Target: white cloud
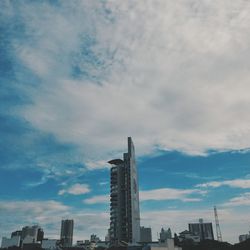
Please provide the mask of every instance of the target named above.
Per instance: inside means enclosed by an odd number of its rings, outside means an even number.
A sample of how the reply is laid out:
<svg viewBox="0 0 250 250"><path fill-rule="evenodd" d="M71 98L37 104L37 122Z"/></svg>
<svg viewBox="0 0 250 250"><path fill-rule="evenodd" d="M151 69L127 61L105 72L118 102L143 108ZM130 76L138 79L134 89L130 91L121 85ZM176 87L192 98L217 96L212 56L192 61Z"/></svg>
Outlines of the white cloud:
<svg viewBox="0 0 250 250"><path fill-rule="evenodd" d="M201 191L197 189L180 189L166 188L162 188L160 189L148 190L140 191L140 201L155 200L181 200L185 202L199 201L202 199L198 198L191 198L187 196L194 194L198 194L200 195L203 194L203 196L206 192Z"/></svg>
<svg viewBox="0 0 250 250"><path fill-rule="evenodd" d="M34 101L22 111L22 115L38 129L54 134L60 141L74 143L80 147L85 162L109 160L125 149L125 137L132 135L136 145L137 155L147 154L157 149L179 150L192 154L203 154L209 149L221 150L246 148L250 146L249 112L250 106L249 72L245 66L250 64L250 36L248 30L250 23L248 16L250 3L241 0L232 2L223 0L219 3L212 1L146 1L108 1L104 3L88 2L63 2L58 9L45 4L22 5L22 11L29 36L34 41L28 51L25 45L16 43L17 52L24 64L40 77L43 86L37 92L28 92ZM73 79L72 72L74 66L81 72L77 79ZM91 164L93 168L101 166Z"/></svg>
<svg viewBox="0 0 250 250"><path fill-rule="evenodd" d="M77 183L67 189L64 189L60 190L58 194L61 195L65 194L66 193L75 195L79 195L89 193L91 191L88 185L86 184L81 184Z"/></svg>
<svg viewBox="0 0 250 250"><path fill-rule="evenodd" d="M227 202L222 205L225 206L250 206L250 192L246 192L246 193L239 195L241 196L235 197L231 199Z"/></svg>
<svg viewBox="0 0 250 250"><path fill-rule="evenodd" d="M157 201L162 200L180 200L184 202L194 202L201 201L201 198L197 198L189 197L191 195L203 195L207 193L206 191L202 191L197 189L180 189L164 188L160 188L162 189L145 190L140 191L140 201L157 200ZM108 203L109 201L109 195L99 195L83 200L83 202L87 204Z"/></svg>
<svg viewBox="0 0 250 250"><path fill-rule="evenodd" d="M87 168L87 169L91 170L95 169L110 168L110 165L106 162L108 161L102 160L98 161L86 161L85 164Z"/></svg>
<svg viewBox="0 0 250 250"><path fill-rule="evenodd" d="M104 203L108 203L109 201L109 195L96 195L98 196L94 196L90 198L84 200L82 201L86 204L93 204Z"/></svg>
<svg viewBox="0 0 250 250"><path fill-rule="evenodd" d="M109 182L107 181L102 181L104 182L99 182L100 187L101 186L105 186L109 184Z"/></svg>
<svg viewBox="0 0 250 250"><path fill-rule="evenodd" d="M28 212L35 213L39 214L40 212L44 211L48 213L57 211L60 212L66 211L70 208L69 207L59 202L51 200L47 201L1 201L0 203L0 207L2 211L15 211L23 213L24 212Z"/></svg>
<svg viewBox="0 0 250 250"><path fill-rule="evenodd" d="M209 188L207 187L217 188L222 186L226 186L238 188L242 188L245 189L250 188L250 179L233 179L235 180L218 181L213 181L197 185L197 187L198 187Z"/></svg>

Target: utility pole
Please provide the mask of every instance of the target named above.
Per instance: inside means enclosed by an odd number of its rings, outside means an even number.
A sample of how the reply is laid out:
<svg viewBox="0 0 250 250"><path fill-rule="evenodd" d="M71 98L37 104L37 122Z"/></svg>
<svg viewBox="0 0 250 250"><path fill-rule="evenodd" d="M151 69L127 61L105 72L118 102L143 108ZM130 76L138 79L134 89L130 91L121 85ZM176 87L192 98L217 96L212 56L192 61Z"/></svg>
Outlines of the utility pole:
<svg viewBox="0 0 250 250"><path fill-rule="evenodd" d="M220 242L222 242L222 236L219 223L218 215L216 206L214 206L214 210L215 222L216 226L217 240Z"/></svg>

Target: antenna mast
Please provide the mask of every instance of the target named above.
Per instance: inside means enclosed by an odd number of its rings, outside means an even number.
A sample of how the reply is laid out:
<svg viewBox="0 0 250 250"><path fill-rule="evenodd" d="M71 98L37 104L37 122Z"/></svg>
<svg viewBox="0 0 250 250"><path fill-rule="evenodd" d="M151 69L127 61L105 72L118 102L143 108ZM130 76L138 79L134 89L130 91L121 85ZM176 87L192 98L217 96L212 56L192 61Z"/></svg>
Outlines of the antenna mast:
<svg viewBox="0 0 250 250"><path fill-rule="evenodd" d="M217 240L220 242L222 242L222 236L219 223L218 215L216 206L214 206L214 210L215 222L216 226Z"/></svg>

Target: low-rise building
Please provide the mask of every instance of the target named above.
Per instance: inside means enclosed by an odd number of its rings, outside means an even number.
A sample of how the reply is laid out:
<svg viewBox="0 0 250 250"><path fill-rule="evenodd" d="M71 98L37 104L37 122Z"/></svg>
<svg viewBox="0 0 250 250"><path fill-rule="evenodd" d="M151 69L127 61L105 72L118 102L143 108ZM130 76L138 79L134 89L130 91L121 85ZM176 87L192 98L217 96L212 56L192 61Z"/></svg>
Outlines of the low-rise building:
<svg viewBox="0 0 250 250"><path fill-rule="evenodd" d="M239 242L242 242L248 240L246 239L250 239L250 231L249 234L244 234L239 236Z"/></svg>
<svg viewBox="0 0 250 250"><path fill-rule="evenodd" d="M143 247L143 250L182 250L182 248L178 246L175 246L174 244L174 240L172 239L168 239L164 242L154 242L150 243Z"/></svg>
<svg viewBox="0 0 250 250"><path fill-rule="evenodd" d="M152 242L152 232L150 227L146 228L148 227L141 226L143 227L140 227L140 242L143 243L148 243Z"/></svg>
<svg viewBox="0 0 250 250"><path fill-rule="evenodd" d="M200 236L198 235L193 235L190 231L186 230L184 231L180 233L179 232L179 236L178 238L180 242L182 242L186 240L191 240L195 243L199 243L200 241Z"/></svg>
<svg viewBox="0 0 250 250"><path fill-rule="evenodd" d="M2 239L1 248L6 248L15 246L19 247L20 245L21 237L19 236L12 236L11 238L3 237Z"/></svg>
<svg viewBox="0 0 250 250"><path fill-rule="evenodd" d="M46 250L53 250L57 249L58 243L59 245L59 240L55 239L43 239L42 244L42 248Z"/></svg>
<svg viewBox="0 0 250 250"><path fill-rule="evenodd" d="M171 229L169 227L166 231L164 228L162 228L160 233L160 237L159 241L161 242L165 242L167 239L171 239L172 237Z"/></svg>

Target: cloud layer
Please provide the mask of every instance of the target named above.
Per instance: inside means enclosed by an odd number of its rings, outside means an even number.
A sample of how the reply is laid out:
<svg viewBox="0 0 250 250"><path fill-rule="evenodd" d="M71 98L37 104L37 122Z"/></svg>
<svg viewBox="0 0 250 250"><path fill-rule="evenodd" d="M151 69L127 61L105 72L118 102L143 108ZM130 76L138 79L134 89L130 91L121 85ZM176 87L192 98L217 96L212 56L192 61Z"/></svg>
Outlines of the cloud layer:
<svg viewBox="0 0 250 250"><path fill-rule="evenodd" d="M205 194L208 192L196 189L184 189L164 188L160 188L162 189L142 190L140 192L140 201L145 201L156 200L154 201L179 200L185 202L196 202L201 201L201 200L200 196ZM89 204L108 203L109 201L109 195L97 195L99 196L94 196L83 201L84 203ZM199 197L192 197L192 195L199 195Z"/></svg>
<svg viewBox="0 0 250 250"><path fill-rule="evenodd" d="M250 179L236 179L232 180L218 181L213 181L197 185L197 187L208 188L208 187L217 188L223 186L227 186L237 188L249 189L250 187Z"/></svg>
<svg viewBox="0 0 250 250"><path fill-rule="evenodd" d="M242 194L237 197L235 197L231 199L227 202L222 205L227 206L250 206L250 192L247 192Z"/></svg>
<svg viewBox="0 0 250 250"><path fill-rule="evenodd" d="M242 0L232 3L225 0L218 2L192 0L188 1L146 1L139 2L128 1L120 2L108 1L104 3L75 1L61 2L59 6L46 3L18 4L18 9L28 42L17 37L13 42L14 52L19 61L39 80L38 92L29 87L25 89L33 103L22 108L21 115L39 129L55 135L60 141L73 143L79 146L86 161L99 161L108 159L110 154L125 149L121 142L129 135L134 136L139 154L146 154L157 149L179 150L194 154L201 154L210 149L222 150L248 148L250 139L249 119L249 76L248 72L250 45L250 37L247 31L250 23L248 16L250 4ZM5 2L7 7L5 18L12 18L16 14L12 4ZM65 13L74 13L74 15L65 15Z"/></svg>
<svg viewBox="0 0 250 250"><path fill-rule="evenodd" d="M76 183L78 184L75 184L67 189L61 189L58 194L61 195L65 194L66 193L75 195L79 195L89 193L91 191L88 185L86 184L82 184Z"/></svg>

